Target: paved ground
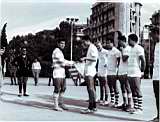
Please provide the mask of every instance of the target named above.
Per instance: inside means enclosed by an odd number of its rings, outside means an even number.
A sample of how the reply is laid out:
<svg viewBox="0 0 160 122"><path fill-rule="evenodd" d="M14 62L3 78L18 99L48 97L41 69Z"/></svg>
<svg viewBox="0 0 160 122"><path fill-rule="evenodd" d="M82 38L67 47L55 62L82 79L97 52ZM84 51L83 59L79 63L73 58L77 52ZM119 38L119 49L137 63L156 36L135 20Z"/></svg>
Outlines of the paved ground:
<svg viewBox="0 0 160 122"><path fill-rule="evenodd" d="M55 120L60 121L58 120L64 121L62 120L69 121L146 121L150 120L156 115L156 111L155 102L151 80L142 80L142 84L143 100L144 110L143 115L132 115L126 112L119 111L119 110L108 107L98 106L98 110L96 113L87 115L81 114L80 111L86 107L87 107L88 103L85 101L89 98L88 97L87 91L85 86L74 86L72 81L69 78L67 81L67 90L65 94L65 104L70 108L68 111L58 112L53 110L53 101L52 97L53 91L54 86L47 86L48 81L49 80L45 78L41 78L38 86L34 86L33 80L31 77L28 81L28 85L27 89L28 93L31 96L27 97L20 97L22 98L17 97L18 90L18 86L11 86L8 78L5 78L3 88L2 87L3 95L1 96L0 107L0 121L26 121L30 120L31 121L50 121ZM99 99L99 87L97 87L97 96Z"/></svg>

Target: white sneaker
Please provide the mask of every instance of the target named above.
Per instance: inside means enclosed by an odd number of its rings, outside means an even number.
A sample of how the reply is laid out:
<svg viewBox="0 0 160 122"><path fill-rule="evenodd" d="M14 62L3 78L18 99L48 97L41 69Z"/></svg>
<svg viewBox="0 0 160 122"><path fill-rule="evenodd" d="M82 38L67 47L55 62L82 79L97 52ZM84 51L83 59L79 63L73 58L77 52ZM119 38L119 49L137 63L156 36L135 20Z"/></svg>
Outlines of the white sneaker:
<svg viewBox="0 0 160 122"><path fill-rule="evenodd" d="M94 113L94 110L86 109L84 110L82 110L81 113L84 114Z"/></svg>
<svg viewBox="0 0 160 122"><path fill-rule="evenodd" d="M118 106L118 104L114 104L114 108L117 108Z"/></svg>
<svg viewBox="0 0 160 122"><path fill-rule="evenodd" d="M63 109L59 107L55 106L54 105L54 110L59 111L63 111Z"/></svg>
<svg viewBox="0 0 160 122"><path fill-rule="evenodd" d="M106 106L110 105L109 104L109 101L104 101L103 105Z"/></svg>
<svg viewBox="0 0 160 122"><path fill-rule="evenodd" d="M134 109L134 110L129 113L131 114L143 114L143 111L139 109Z"/></svg>

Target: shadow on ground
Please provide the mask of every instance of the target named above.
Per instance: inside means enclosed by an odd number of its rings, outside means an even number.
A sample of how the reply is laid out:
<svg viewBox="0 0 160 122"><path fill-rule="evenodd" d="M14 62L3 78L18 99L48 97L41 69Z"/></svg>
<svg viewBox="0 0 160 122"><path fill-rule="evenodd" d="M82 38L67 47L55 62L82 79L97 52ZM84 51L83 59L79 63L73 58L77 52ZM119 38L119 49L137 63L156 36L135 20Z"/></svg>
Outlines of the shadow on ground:
<svg viewBox="0 0 160 122"><path fill-rule="evenodd" d="M42 109L54 110L53 97L54 96L48 95L43 95L38 94L34 95L38 98L37 100L27 99L28 100L20 99L6 100L2 98L1 97L1 101L6 102L22 105L34 107ZM84 100L80 100L69 98L64 98L64 103L67 105L74 106L76 107L67 107L70 109L66 111L69 112L80 114L80 113L82 109L79 107L86 107L87 109L88 105L88 104L89 103ZM144 121L142 120L132 118L128 118L128 116L124 117L120 117L115 114L115 116L108 115L97 112L96 112L92 114L87 114L87 116L93 116L107 118L114 119L114 120L116 119L122 121ZM104 110L121 111L119 110L114 108L102 106L100 106L98 104L97 108L100 109ZM10 93L4 92L3 91L3 95L10 95L14 97L14 96L17 97L17 94ZM41 99L39 102L38 99ZM46 102L41 102L44 101Z"/></svg>

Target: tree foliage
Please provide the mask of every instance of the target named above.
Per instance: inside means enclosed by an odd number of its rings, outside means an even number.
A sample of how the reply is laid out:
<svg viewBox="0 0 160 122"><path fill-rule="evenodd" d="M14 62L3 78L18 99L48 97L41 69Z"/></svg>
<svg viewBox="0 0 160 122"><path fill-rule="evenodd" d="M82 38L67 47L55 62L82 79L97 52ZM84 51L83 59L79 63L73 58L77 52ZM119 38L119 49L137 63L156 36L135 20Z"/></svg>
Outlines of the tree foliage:
<svg viewBox="0 0 160 122"><path fill-rule="evenodd" d="M44 76L49 76L49 66L51 65L52 61L52 53L54 49L56 46L56 41L60 38L64 38L66 41L66 46L64 51L65 57L66 59L70 59L70 47L71 31L71 27L69 23L65 21L61 21L63 22L60 22L59 27L56 28L52 30L45 30L38 32L34 35L30 33L28 35L22 36L16 35L18 36L13 37L11 41L9 43L9 49L15 50L15 54L17 55L20 54L21 50L22 47L25 46L27 47L29 56L30 56L31 60L35 59L33 58L37 58L40 60L42 67L41 74L39 75ZM74 61L76 59L77 61L77 57L80 56L81 52L81 46L77 46L80 44L76 42L74 42L75 39L73 38L74 45L73 50L74 53L73 56ZM23 43L27 40L27 44Z"/></svg>
<svg viewBox="0 0 160 122"><path fill-rule="evenodd" d="M5 23L2 29L1 34L1 39L0 43L1 41L0 47L3 48L3 47L7 47L8 42L7 44L7 38L6 31L7 23Z"/></svg>

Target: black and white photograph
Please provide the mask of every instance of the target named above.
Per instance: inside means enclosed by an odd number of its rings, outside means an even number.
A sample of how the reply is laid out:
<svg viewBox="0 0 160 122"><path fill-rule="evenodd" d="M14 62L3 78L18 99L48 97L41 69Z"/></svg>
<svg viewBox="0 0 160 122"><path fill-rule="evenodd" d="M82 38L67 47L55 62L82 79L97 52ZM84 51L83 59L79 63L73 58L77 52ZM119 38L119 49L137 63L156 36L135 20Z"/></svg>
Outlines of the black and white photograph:
<svg viewBox="0 0 160 122"><path fill-rule="evenodd" d="M157 0L148 1L142 0L0 0L0 92L0 121L88 121L127 122L132 121L159 122L159 101L160 61L160 2Z"/></svg>

